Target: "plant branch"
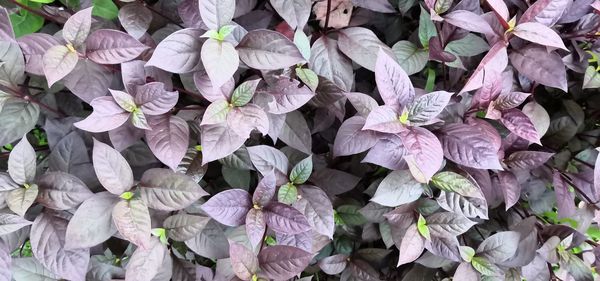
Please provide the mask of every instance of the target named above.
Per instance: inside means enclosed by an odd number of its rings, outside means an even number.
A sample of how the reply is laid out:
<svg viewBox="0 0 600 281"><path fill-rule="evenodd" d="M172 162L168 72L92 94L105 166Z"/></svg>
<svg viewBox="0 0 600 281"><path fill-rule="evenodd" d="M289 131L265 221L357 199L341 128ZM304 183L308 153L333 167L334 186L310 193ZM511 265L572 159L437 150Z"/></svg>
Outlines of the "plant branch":
<svg viewBox="0 0 600 281"><path fill-rule="evenodd" d="M61 21L60 21L53 17L47 14L42 11L29 7L15 0L8 0L8 1L17 6L33 14L40 16L49 21L51 21L61 25L65 23Z"/></svg>
<svg viewBox="0 0 600 281"><path fill-rule="evenodd" d="M327 11L325 21L324 27L324 31L326 34L329 26L330 15L331 11L331 0L327 0Z"/></svg>
<svg viewBox="0 0 600 281"><path fill-rule="evenodd" d="M42 102L36 99L32 96L21 91L14 89L10 87L2 86L0 89L4 90L16 97L35 104L55 114L60 117L65 117L65 114L58 110L53 108Z"/></svg>

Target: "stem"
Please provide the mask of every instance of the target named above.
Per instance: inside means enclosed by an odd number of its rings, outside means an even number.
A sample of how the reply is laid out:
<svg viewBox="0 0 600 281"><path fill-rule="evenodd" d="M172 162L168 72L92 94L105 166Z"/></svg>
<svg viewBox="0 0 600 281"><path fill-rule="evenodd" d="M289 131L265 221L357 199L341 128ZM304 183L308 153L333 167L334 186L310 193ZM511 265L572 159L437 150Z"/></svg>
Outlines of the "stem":
<svg viewBox="0 0 600 281"><path fill-rule="evenodd" d="M32 96L15 89L9 87L3 86L0 89L4 90L11 93L14 96L22 99L29 102L36 104L41 107L53 113L62 118L62 117L66 117L66 115L60 111L51 107L44 103L37 100Z"/></svg>
<svg viewBox="0 0 600 281"><path fill-rule="evenodd" d="M165 15L159 11L155 9L151 6L146 3L145 1L141 0L140 0L141 4L142 4L151 11L156 14L170 22L175 25L183 29L186 28L171 18Z"/></svg>
<svg viewBox="0 0 600 281"><path fill-rule="evenodd" d="M327 10L326 17L325 21L324 28L325 33L327 33L327 28L328 30L330 16L331 10L331 0L327 0Z"/></svg>
<svg viewBox="0 0 600 281"><path fill-rule="evenodd" d="M15 5L16 5L22 9L23 9L31 13L39 16L42 17L47 20L50 21L54 22L60 25L64 24L64 22L62 22L53 17L48 15L43 12L36 9L34 9L23 4L15 0L7 0L10 2Z"/></svg>

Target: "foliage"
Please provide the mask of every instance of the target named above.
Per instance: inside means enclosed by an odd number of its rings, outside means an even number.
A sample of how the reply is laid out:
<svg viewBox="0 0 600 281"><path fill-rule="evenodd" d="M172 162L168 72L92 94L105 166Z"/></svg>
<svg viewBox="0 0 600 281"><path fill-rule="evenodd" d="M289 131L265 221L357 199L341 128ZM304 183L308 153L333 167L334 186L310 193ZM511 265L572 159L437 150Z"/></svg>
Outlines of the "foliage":
<svg viewBox="0 0 600 281"><path fill-rule="evenodd" d="M159 280L344 280L467 280L561 280L596 281L600 257L600 160L597 149L600 136L600 62L600 0L456 0L214 0L150 1L6 0L0 10L0 281L69 280Z"/></svg>

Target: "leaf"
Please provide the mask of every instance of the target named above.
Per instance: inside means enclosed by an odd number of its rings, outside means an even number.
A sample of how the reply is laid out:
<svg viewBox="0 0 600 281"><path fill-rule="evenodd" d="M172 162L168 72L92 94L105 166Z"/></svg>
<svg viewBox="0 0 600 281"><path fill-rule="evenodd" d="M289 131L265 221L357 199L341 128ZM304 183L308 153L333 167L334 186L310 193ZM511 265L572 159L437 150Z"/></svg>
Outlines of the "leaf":
<svg viewBox="0 0 600 281"><path fill-rule="evenodd" d="M146 65L147 66L154 66L169 72L176 73L186 73L195 71L199 69L201 65L201 55L200 51L204 40L201 39L202 31L195 29L184 29L175 32L169 35L158 44L152 56Z"/></svg>
<svg viewBox="0 0 600 281"><path fill-rule="evenodd" d="M120 153L109 146L99 141L94 139L94 146L92 156L92 160L94 165L94 169L99 181L106 190L116 195L120 195L124 192L129 190L134 184L133 174L129 165L125 159Z"/></svg>
<svg viewBox="0 0 600 281"><path fill-rule="evenodd" d="M15 36L10 18L9 19L9 14L6 8L1 8L0 11L0 39L7 41L15 40Z"/></svg>
<svg viewBox="0 0 600 281"><path fill-rule="evenodd" d="M100 29L91 34L86 41L86 54L89 59L100 64L118 64L132 60L139 56L141 53L148 49L148 47L141 43L130 35L119 31L107 29Z"/></svg>
<svg viewBox="0 0 600 281"><path fill-rule="evenodd" d="M307 181L310 176L311 175L313 166L312 161L312 155L309 155L308 157L304 159L294 166L290 174L289 178L292 183L297 184L302 184Z"/></svg>
<svg viewBox="0 0 600 281"><path fill-rule="evenodd" d="M484 53L490 49L489 44L480 37L469 33L463 38L459 40L452 41L447 43L445 50L455 55L460 56L475 56Z"/></svg>
<svg viewBox="0 0 600 281"><path fill-rule="evenodd" d="M312 142L311 133L307 123L302 114L298 111L293 111L286 115L285 121L280 133L279 138L291 147L296 149L306 154L311 154L312 146Z"/></svg>
<svg viewBox="0 0 600 281"><path fill-rule="evenodd" d="M12 262L13 279L17 281L51 281L60 279L55 274L51 272L42 265L37 259L32 257L26 258L14 258Z"/></svg>
<svg viewBox="0 0 600 281"><path fill-rule="evenodd" d="M546 48L533 45L529 45L524 48L516 49L510 56L510 60L513 66L519 73L532 80L544 85L560 89L566 92L567 90L567 83L564 65L560 56L554 52L547 53ZM544 59L540 59L542 55Z"/></svg>
<svg viewBox="0 0 600 281"><path fill-rule="evenodd" d="M399 248L400 254L397 266L413 262L420 256L424 249L425 239L419 232L417 228L416 224L412 224L406 231L402 240Z"/></svg>
<svg viewBox="0 0 600 281"><path fill-rule="evenodd" d="M486 259L481 257L473 257L471 264L478 272L485 276L495 276L502 273L501 272L502 270L492 263Z"/></svg>
<svg viewBox="0 0 600 281"><path fill-rule="evenodd" d="M264 135L268 134L269 128L269 121L267 113L260 107L254 104L249 104L243 107L238 107L230 108L230 110L226 117L227 124L228 128L234 132L237 135L244 139L249 138L252 131L256 130L260 132Z"/></svg>
<svg viewBox="0 0 600 281"><path fill-rule="evenodd" d="M558 171L553 171L552 183L554 187L558 212L558 218L568 218L572 216L576 213L577 209L575 202L575 194L569 190L569 186Z"/></svg>
<svg viewBox="0 0 600 281"><path fill-rule="evenodd" d="M106 0L92 0L93 6L93 15L96 16L109 20L113 20L114 19L118 16L118 8L115 3L112 2L114 1Z"/></svg>
<svg viewBox="0 0 600 281"><path fill-rule="evenodd" d="M313 43L311 50L311 54L309 62L310 67L316 74L326 78L345 90L349 90L352 88L353 80L353 73L352 62L339 50L337 41L326 36L322 36Z"/></svg>
<svg viewBox="0 0 600 281"><path fill-rule="evenodd" d="M562 0L558 1L552 0L544 0L542 1L537 1L533 4L524 12L519 21L519 25L520 24L532 21L538 22L545 25L549 27L553 25L560 20L561 16L563 16L571 6L573 2L572 0Z"/></svg>
<svg viewBox="0 0 600 281"><path fill-rule="evenodd" d="M149 147L157 158L173 170L175 170L185 155L189 144L189 131L188 124L182 118L169 114L165 114L160 116L151 118L149 120L149 124L152 130L145 130L145 136Z"/></svg>
<svg viewBox="0 0 600 281"><path fill-rule="evenodd" d="M157 239L152 238L147 248L137 248L133 253L127 265L125 278L128 280L134 281L155 280L152 278L158 277L159 271L164 262L165 258L170 258L169 253L164 245Z"/></svg>
<svg viewBox="0 0 600 281"><path fill-rule="evenodd" d="M144 201L137 199L133 199L131 200L121 200L114 205L112 212L112 216L114 224L119 233L127 240L139 247L147 249L151 246L151 220L149 210Z"/></svg>
<svg viewBox="0 0 600 281"><path fill-rule="evenodd" d="M299 29L298 28L294 34L293 42L296 45L306 61L310 60L311 52L310 40L302 30ZM309 15L310 13L310 7L309 9Z"/></svg>
<svg viewBox="0 0 600 281"><path fill-rule="evenodd" d="M496 42L482 60L471 76L465 84L460 92L461 93L478 89L487 84L491 84L496 77L499 77L506 67L508 63L507 48L506 44L502 42Z"/></svg>
<svg viewBox="0 0 600 281"><path fill-rule="evenodd" d="M600 86L600 75L597 74L599 74L594 66L588 66L585 71L585 73L583 81L582 89L590 89L599 88Z"/></svg>
<svg viewBox="0 0 600 281"><path fill-rule="evenodd" d="M477 186L472 182L463 176L459 174L449 171L444 171L436 174L431 178L431 183L440 189L447 192L453 192L459 194L463 196L472 197L477 197L481 196L481 192Z"/></svg>
<svg viewBox="0 0 600 281"><path fill-rule="evenodd" d="M502 231L504 232L499 232L485 239L478 247L476 253L477 256L483 257L490 261L494 263L499 263L505 261L513 256L516 252L519 245L520 233L513 231Z"/></svg>
<svg viewBox="0 0 600 281"><path fill-rule="evenodd" d="M35 178L36 172L36 153L25 135L14 147L10 153L8 159L8 172L13 181L21 185L28 183L29 184L33 182Z"/></svg>
<svg viewBox="0 0 600 281"><path fill-rule="evenodd" d="M73 71L63 79L63 84L74 94L89 104L94 98L105 96L112 81L113 75L107 68L89 60L79 60Z"/></svg>
<svg viewBox="0 0 600 281"><path fill-rule="evenodd" d="M258 102L264 109L266 106L266 112L274 114L282 114L291 112L299 108L304 105L315 96L315 93L307 87L302 85L299 81L283 77L279 77L275 82L270 82L267 91L255 96L255 102Z"/></svg>
<svg viewBox="0 0 600 281"><path fill-rule="evenodd" d="M257 209L253 208L247 214L245 222L246 232L249 241L252 247L255 248L263 242L264 235L266 231L266 223L264 214L261 209Z"/></svg>
<svg viewBox="0 0 600 281"><path fill-rule="evenodd" d="M430 230L432 236L443 237L452 236L456 236L464 233L477 223L472 221L461 215L456 214L447 212L439 212L427 217L427 225Z"/></svg>
<svg viewBox="0 0 600 281"><path fill-rule="evenodd" d="M559 35L551 29L544 25L536 22L519 23L514 29L513 34L518 37L525 40L542 45L567 50L567 49Z"/></svg>
<svg viewBox="0 0 600 281"><path fill-rule="evenodd" d="M148 30L152 21L153 16L151 11L142 5L136 3L132 3L122 7L119 11L118 14L119 21L127 33L137 39L141 38Z"/></svg>
<svg viewBox="0 0 600 281"><path fill-rule="evenodd" d="M90 31L92 19L92 8L88 8L79 11L68 18L64 25L62 32L63 37L66 41L74 46L78 47L85 43Z"/></svg>
<svg viewBox="0 0 600 281"><path fill-rule="evenodd" d="M457 10L447 14L443 17L445 22L460 28L470 31L480 33L487 35L491 35L496 34L490 26L481 16L469 11L463 10Z"/></svg>
<svg viewBox="0 0 600 281"><path fill-rule="evenodd" d="M253 165L259 171L261 175L265 176L274 171L276 179L276 184L279 185L285 184L287 181L288 167L288 160L286 156L280 151L272 147L264 145L248 147L248 152Z"/></svg>
<svg viewBox="0 0 600 281"><path fill-rule="evenodd" d="M239 136L232 131L228 130L227 126L215 124L216 125L208 125L202 126L201 143L203 150L203 156L202 163L203 165L210 162L227 156L231 154L242 146L246 139Z"/></svg>
<svg viewBox="0 0 600 281"><path fill-rule="evenodd" d="M505 162L510 169L520 169L527 170L536 168L543 165L545 163L555 154L553 153L542 152L534 151L516 151L518 152L511 153Z"/></svg>
<svg viewBox="0 0 600 281"><path fill-rule="evenodd" d="M60 45L50 47L43 56L43 70L46 77L48 81L48 85L50 88L53 84L62 79L70 73L75 67L79 59L77 53L64 46Z"/></svg>
<svg viewBox="0 0 600 281"><path fill-rule="evenodd" d="M419 97L409 104L408 109L408 119L412 125L424 124L431 120L441 113L445 108L448 104L453 94L448 92L442 91L437 91L430 93L426 94Z"/></svg>
<svg viewBox="0 0 600 281"><path fill-rule="evenodd" d="M311 70L307 68L296 67L295 72L298 78L313 91L317 91L319 84L319 80L318 75Z"/></svg>
<svg viewBox="0 0 600 281"><path fill-rule="evenodd" d="M379 92L386 105L401 107L406 105L414 99L415 92L411 82L406 73L394 59L382 50L380 50L378 54L377 61L375 67L375 76Z"/></svg>
<svg viewBox="0 0 600 281"><path fill-rule="evenodd" d="M497 153L498 148L491 145L492 141L481 128L470 125L462 124L447 124L439 132L438 136L443 148L445 157L454 162L465 166L480 169L501 169Z"/></svg>
<svg viewBox="0 0 600 281"><path fill-rule="evenodd" d="M112 130L118 128L126 122L131 114L120 107L112 97L107 96L103 97L95 98L90 104L95 110L84 120L74 123L75 127L91 132L102 132Z"/></svg>
<svg viewBox="0 0 600 281"><path fill-rule="evenodd" d="M134 98L135 102L141 109L144 114L153 115L160 115L168 112L177 104L178 98L178 92L171 92L164 90L167 86L160 82L153 82L134 87L136 94Z"/></svg>
<svg viewBox="0 0 600 281"><path fill-rule="evenodd" d="M239 65L239 59L238 54L235 48L231 43L223 41L219 41L212 39L207 39L203 45L201 51L201 57L205 70L209 76L214 88L219 88L229 80L237 70Z"/></svg>
<svg viewBox="0 0 600 281"><path fill-rule="evenodd" d="M2 280L12 280L12 276L11 259L12 261L10 250L6 244L7 243L0 242L0 278L2 278Z"/></svg>
<svg viewBox="0 0 600 281"><path fill-rule="evenodd" d="M550 123L550 118L546 110L540 105L534 101L531 101L522 108L522 112L529 117L530 121L532 122L539 136L544 136L548 130Z"/></svg>
<svg viewBox="0 0 600 281"><path fill-rule="evenodd" d="M245 64L252 68L263 70L275 70L285 68L303 62L304 59L300 52L293 42L280 33L273 31L262 29L249 31L236 47L240 58Z"/></svg>
<svg viewBox="0 0 600 281"><path fill-rule="evenodd" d="M137 108L136 104L135 104L133 96L125 92L116 90L109 89L109 91L111 95L117 104L123 109L128 112L134 112Z"/></svg>
<svg viewBox="0 0 600 281"><path fill-rule="evenodd" d="M316 186L302 185L300 191L301 198L293 204L293 207L302 212L307 218L309 223L315 232L328 237L332 239L335 230L334 219L334 213L331 201L325 192Z"/></svg>
<svg viewBox="0 0 600 281"><path fill-rule="evenodd" d="M59 39L50 35L41 33L35 33L20 37L17 41L20 47L22 52L25 59L25 71L37 75L44 75L43 64L43 57L47 50L56 45L60 44Z"/></svg>
<svg viewBox="0 0 600 281"><path fill-rule="evenodd" d="M384 206L394 207L415 201L421 196L424 190L422 184L414 180L409 171L405 170L400 170L398 171L393 171L385 177L383 181L379 185L375 193L370 201L377 203Z"/></svg>
<svg viewBox="0 0 600 281"><path fill-rule="evenodd" d="M468 197L457 193L442 191L436 200L439 206L443 209L453 213L460 214L468 218L477 218L488 219L488 205L482 193L476 197Z"/></svg>
<svg viewBox="0 0 600 281"><path fill-rule="evenodd" d="M56 172L48 172L40 177L37 181L39 192L37 197L37 201L44 206L56 210L68 210L76 207L84 201L93 196L93 193L88 188L85 183L73 175L58 171Z"/></svg>
<svg viewBox="0 0 600 281"><path fill-rule="evenodd" d="M531 142L540 144L540 137L533 124L529 118L524 113L517 109L511 109L505 110L502 114L501 123L509 130L516 135L526 140Z"/></svg>
<svg viewBox="0 0 600 281"><path fill-rule="evenodd" d="M454 237L450 236L443 237L433 236L432 234L431 240L426 240L425 248L434 255L443 258L454 261L459 262L461 259L459 248L459 244L458 240Z"/></svg>
<svg viewBox="0 0 600 281"><path fill-rule="evenodd" d="M277 232L285 234L296 234L310 230L310 226L306 217L296 209L284 204L276 202L273 202L263 209L267 225L272 229Z"/></svg>
<svg viewBox="0 0 600 281"><path fill-rule="evenodd" d="M75 212L66 229L65 249L89 248L97 245L107 240L118 231L112 222L112 214L113 208L119 199L107 192L95 193L92 197L83 202L79 208Z"/></svg>
<svg viewBox="0 0 600 281"><path fill-rule="evenodd" d="M354 92L350 92L345 94L348 100L357 111L359 115L366 118L372 110L379 106L375 100L371 96L361 93Z"/></svg>
<svg viewBox="0 0 600 281"><path fill-rule="evenodd" d="M346 267L348 263L349 256L344 254L336 254L319 260L318 264L322 271L330 275L335 275L341 273Z"/></svg>
<svg viewBox="0 0 600 281"><path fill-rule="evenodd" d="M221 259L229 256L229 244L222 226L213 220L211 219L204 229L192 239L185 241L186 246L194 252L204 257L214 259Z"/></svg>
<svg viewBox="0 0 600 281"><path fill-rule="evenodd" d="M428 51L417 47L416 45L409 41L402 40L396 43L391 47L399 64L406 73L408 75L412 75L419 72L423 70L428 60L429 55Z"/></svg>
<svg viewBox="0 0 600 281"><path fill-rule="evenodd" d="M191 239L199 233L200 233L209 222L210 218L206 217L186 214L181 213L179 214L173 215L165 219L163 223L163 226L167 231L169 238L170 238L176 241L185 241Z"/></svg>
<svg viewBox="0 0 600 281"><path fill-rule="evenodd" d="M273 7L277 12L288 24L292 29L297 29L302 30L306 24L310 15L311 9L311 4L312 4L310 0L270 0L270 2Z"/></svg>
<svg viewBox="0 0 600 281"><path fill-rule="evenodd" d="M336 211L339 218L344 225L355 226L363 225L367 223L366 219L359 211L360 207L353 205L344 205L337 207Z"/></svg>
<svg viewBox="0 0 600 281"><path fill-rule="evenodd" d="M365 124L362 130L370 130L385 133L395 134L406 130L406 128L400 119L400 116L395 107L388 105L380 106L373 109L369 114L365 122Z"/></svg>
<svg viewBox="0 0 600 281"><path fill-rule="evenodd" d="M231 22L234 15L235 9L235 0L207 0L199 3L200 14L202 19L206 26L213 30L219 30L223 26Z"/></svg>
<svg viewBox="0 0 600 281"><path fill-rule="evenodd" d="M427 183L435 173L439 170L443 163L443 150L439 141L435 135L426 129L418 127L411 127L411 129L402 135L407 154L403 156L407 163L411 173L418 182Z"/></svg>
<svg viewBox="0 0 600 281"><path fill-rule="evenodd" d="M38 119L40 111L38 105L16 99L9 99L0 110L0 118L5 121L0 123L0 131L3 132L0 136L0 145L4 146L5 145L23 137L28 132L33 129Z"/></svg>
<svg viewBox="0 0 600 281"><path fill-rule="evenodd" d="M429 47L429 42L431 38L437 36L436 28L434 24L431 19L431 17L427 11L427 10L422 7L421 6L421 10L419 20L418 35L420 43L424 47ZM437 2L442 2L441 0Z"/></svg>
<svg viewBox="0 0 600 281"><path fill-rule="evenodd" d="M26 188L20 188L11 190L6 198L6 203L10 210L23 217L29 208L34 202L38 194L38 187L35 183Z"/></svg>
<svg viewBox="0 0 600 281"><path fill-rule="evenodd" d="M44 18L40 16L25 10L26 9L20 9L18 13L14 13L10 14L10 18L14 31L16 38L39 31L44 25ZM41 7L41 4L32 3L28 3L30 7L37 8Z"/></svg>
<svg viewBox="0 0 600 281"><path fill-rule="evenodd" d="M496 109L503 110L511 109L516 107L522 104L530 95L529 93L517 92L510 92L508 93L503 93L499 95L497 99L493 103Z"/></svg>
<svg viewBox="0 0 600 281"><path fill-rule="evenodd" d="M246 81L241 84L233 91L230 102L234 106L240 107L246 105L251 100L254 95L257 88L261 80L259 78L254 80L250 80Z"/></svg>
<svg viewBox="0 0 600 281"><path fill-rule="evenodd" d="M247 191L240 189L231 189L219 193L210 198L207 202L202 205L201 207L210 217L223 224L229 226L238 226L244 224L245 218L247 213L252 207L252 202L250 196Z"/></svg>
<svg viewBox="0 0 600 281"><path fill-rule="evenodd" d="M0 213L0 236L4 236L4 235L12 233L27 226L33 223L21 217L13 214L7 213ZM0 244L1 246L1 241Z"/></svg>
<svg viewBox="0 0 600 281"><path fill-rule="evenodd" d="M351 27L339 31L338 46L340 51L361 66L369 70L374 71L376 70L376 62L379 58L379 50L381 49L386 53L388 58L393 57L393 53L389 47L379 40L375 34L371 30L361 27Z"/></svg>
<svg viewBox="0 0 600 281"><path fill-rule="evenodd" d="M227 116L231 109L228 102L225 100L217 100L209 105L206 109L200 125L208 125L219 124L223 123L227 120Z"/></svg>
<svg viewBox="0 0 600 281"><path fill-rule="evenodd" d="M334 142L333 153L334 157L344 156L363 152L374 146L378 140L377 133L372 131L367 130L363 131L362 128L364 127L366 120L360 116L355 116L346 120L342 125L338 131Z"/></svg>
<svg viewBox="0 0 600 281"><path fill-rule="evenodd" d="M277 201L289 205L295 202L298 198L298 192L296 186L290 183L289 183L282 185L279 189L277 195Z"/></svg>
<svg viewBox="0 0 600 281"><path fill-rule="evenodd" d="M289 279L298 274L301 273L308 264L312 258L312 254L294 247L281 245L266 247L259 253L258 258L262 272L270 279L281 280Z"/></svg>
<svg viewBox="0 0 600 281"><path fill-rule="evenodd" d="M140 188L141 198L149 208L166 211L172 211L184 209L202 197L208 195L191 177L173 171L168 169L153 168L145 171L139 183Z"/></svg>
<svg viewBox="0 0 600 281"><path fill-rule="evenodd" d="M37 217L32 226L30 237L32 254L43 266L62 278L72 280L83 280L87 270L89 262L89 249L65 250L65 233L68 221L48 214L42 214Z"/></svg>
<svg viewBox="0 0 600 281"><path fill-rule="evenodd" d="M233 242L230 242L229 250L232 269L236 276L243 280L250 280L254 274L258 271L259 267L259 263L258 259L253 252L241 244Z"/></svg>

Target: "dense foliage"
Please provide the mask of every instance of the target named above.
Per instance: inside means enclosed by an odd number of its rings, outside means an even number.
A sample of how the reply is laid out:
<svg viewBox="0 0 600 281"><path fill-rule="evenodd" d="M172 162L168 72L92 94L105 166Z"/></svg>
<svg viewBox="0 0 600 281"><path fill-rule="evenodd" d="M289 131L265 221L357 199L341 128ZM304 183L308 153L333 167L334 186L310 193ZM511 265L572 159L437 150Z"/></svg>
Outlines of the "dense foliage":
<svg viewBox="0 0 600 281"><path fill-rule="evenodd" d="M73 280L109 281L266 280L405 280L597 281L600 262L600 160L596 147L600 146L600 40L600 0L392 0L126 0L0 0L0 187L0 281Z"/></svg>

